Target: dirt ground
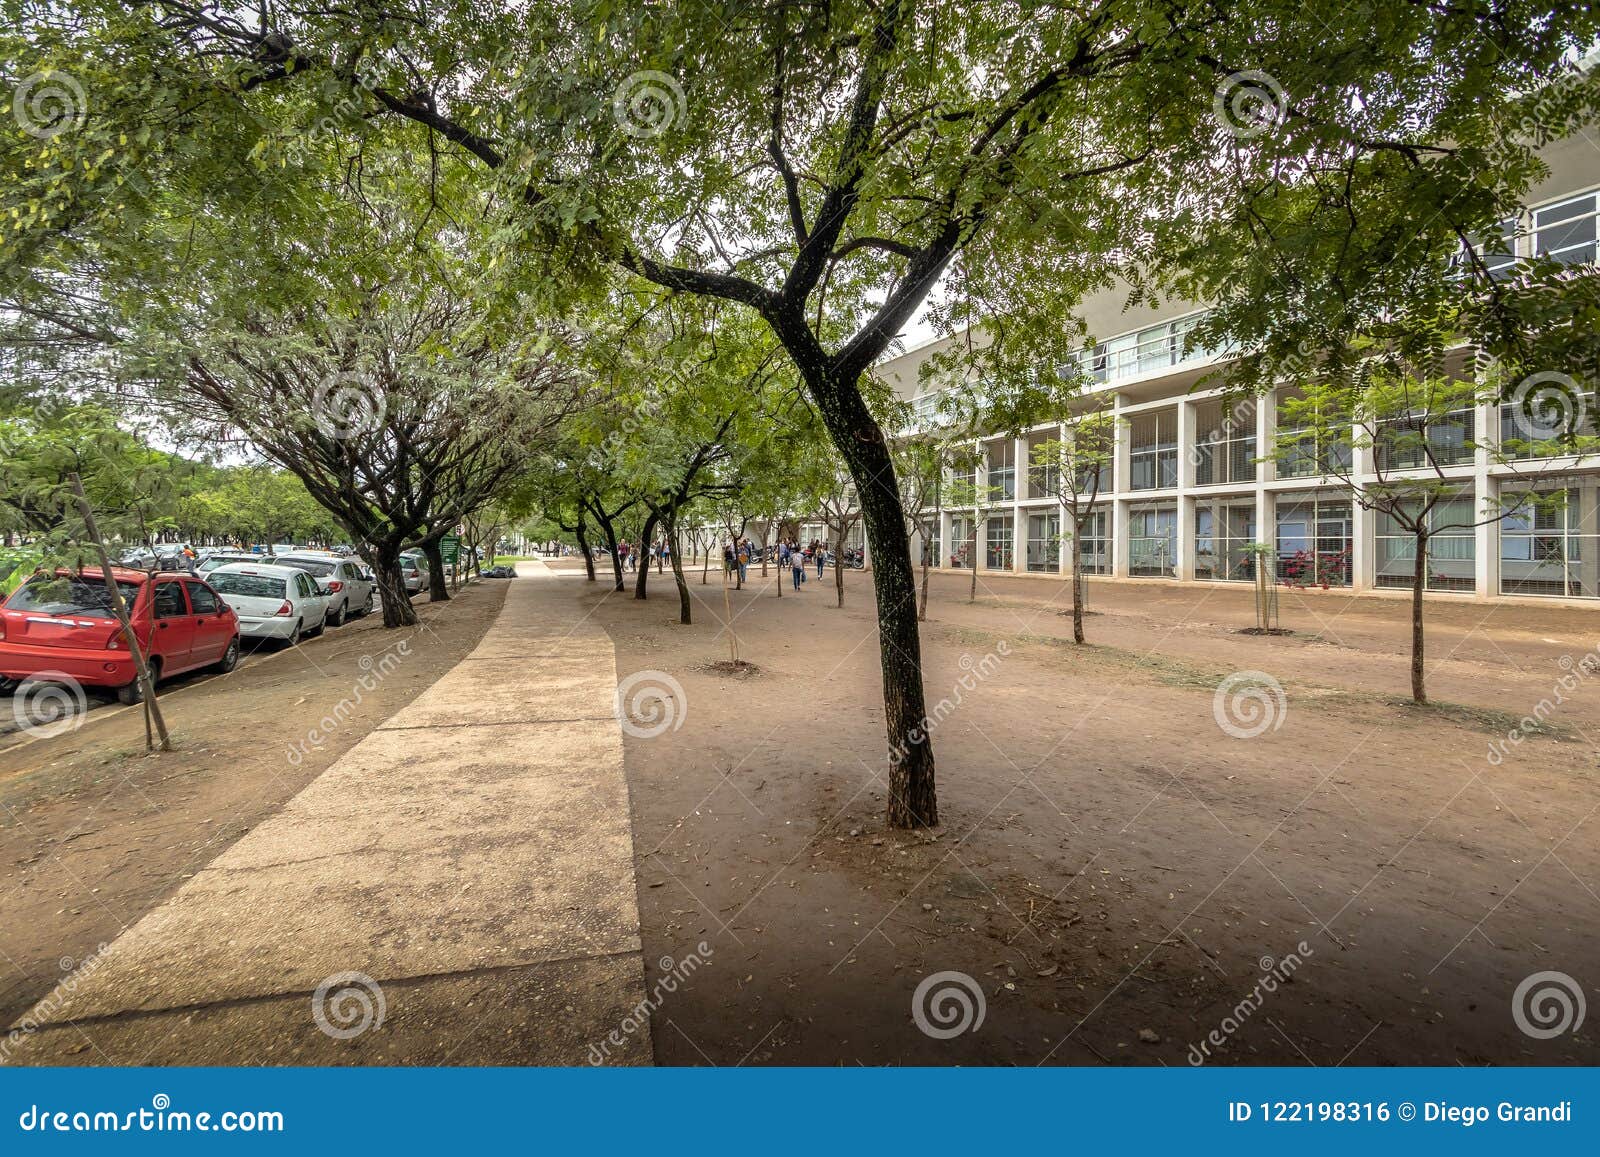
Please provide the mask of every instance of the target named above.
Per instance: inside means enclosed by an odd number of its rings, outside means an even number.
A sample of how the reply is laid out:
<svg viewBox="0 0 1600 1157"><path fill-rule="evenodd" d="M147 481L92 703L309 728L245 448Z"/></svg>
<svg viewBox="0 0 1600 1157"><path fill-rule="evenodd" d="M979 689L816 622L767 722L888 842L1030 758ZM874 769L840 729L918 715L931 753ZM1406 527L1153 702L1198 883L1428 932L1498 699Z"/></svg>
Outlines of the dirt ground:
<svg viewBox="0 0 1600 1157"><path fill-rule="evenodd" d="M475 647L505 600L505 581L469 585L449 604L420 605L417 629L386 632L375 614L278 653L254 655L230 675L179 681L163 689L162 704L178 751L156 756L145 755L141 711L99 707L71 735L30 743L0 739L0 977L0 1024L9 1024L59 981L64 971L124 930L311 781L378 724L420 693ZM375 669L390 672L370 690L358 681ZM0 711L10 718L9 700L0 698ZM331 727L319 722L337 710Z"/></svg>
<svg viewBox="0 0 1600 1157"><path fill-rule="evenodd" d="M1600 643L1600 607L1439 602L1428 607L1430 708L1409 706L1406 603L1325 592L1283 593L1283 638L1239 635L1253 620L1250 589L1095 582L1085 648L1073 647L1064 583L985 577L973 604L963 575L936 576L923 642L943 826L920 837L885 829L885 736L869 574L849 572L844 610L813 574L800 596L757 578L729 598L741 653L760 673L735 679L709 668L729 653L716 571L707 586L692 572L695 625L678 626L670 572L644 603L573 575L564 589L612 635L620 675L661 671L684 689L678 727L626 740L646 962L680 960L704 942L716 965L665 991L652 1025L658 1064L882 1064L1197 1063L1373 1064L1600 1063L1594 1024L1541 1039L1534 996L1513 1016L1515 990L1532 973L1562 972L1594 993L1600 969L1600 679L1581 663ZM944 1039L917 1029L912 998L924 977L962 972L982 986L982 1023ZM1283 696L1237 701L1217 688L1237 671L1277 680ZM1543 699L1550 711L1521 744L1491 748ZM931 1025L960 1024L955 1002L933 1002Z"/></svg>

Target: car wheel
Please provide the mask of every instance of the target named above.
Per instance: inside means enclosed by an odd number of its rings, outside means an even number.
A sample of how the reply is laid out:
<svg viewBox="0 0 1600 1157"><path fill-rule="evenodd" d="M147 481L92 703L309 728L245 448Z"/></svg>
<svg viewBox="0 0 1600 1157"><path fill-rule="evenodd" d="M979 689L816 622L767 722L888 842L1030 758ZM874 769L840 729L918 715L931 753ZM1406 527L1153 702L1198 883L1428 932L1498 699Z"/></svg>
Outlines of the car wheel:
<svg viewBox="0 0 1600 1157"><path fill-rule="evenodd" d="M230 641L227 649L221 659L213 666L213 670L222 674L227 674L234 670L238 663L240 652L240 641L236 635Z"/></svg>
<svg viewBox="0 0 1600 1157"><path fill-rule="evenodd" d="M140 683L137 677L132 682L117 689L116 694L119 703L126 705L133 705L142 702L143 697ZM152 686L159 683L161 667L159 658L150 658L149 664Z"/></svg>
<svg viewBox="0 0 1600 1157"><path fill-rule="evenodd" d="M375 608L375 598L373 590L369 590L366 597L361 614L365 616L372 614Z"/></svg>
<svg viewBox="0 0 1600 1157"><path fill-rule="evenodd" d="M306 637L313 638L321 636L328 624L326 612L323 619L314 630L306 632Z"/></svg>
<svg viewBox="0 0 1600 1157"><path fill-rule="evenodd" d="M346 611L346 603L342 602L337 610L327 613L325 617L325 625L337 628L343 624Z"/></svg>
<svg viewBox="0 0 1600 1157"><path fill-rule="evenodd" d="M284 646L292 647L298 644L303 636L303 621L297 621L290 636Z"/></svg>

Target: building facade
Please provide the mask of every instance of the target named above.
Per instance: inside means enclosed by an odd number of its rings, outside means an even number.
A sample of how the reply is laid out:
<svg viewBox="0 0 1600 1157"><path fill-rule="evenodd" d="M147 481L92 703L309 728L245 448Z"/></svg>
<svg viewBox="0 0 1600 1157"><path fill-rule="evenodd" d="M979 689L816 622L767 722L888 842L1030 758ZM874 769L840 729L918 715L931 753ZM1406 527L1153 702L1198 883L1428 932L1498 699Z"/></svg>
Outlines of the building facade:
<svg viewBox="0 0 1600 1157"><path fill-rule="evenodd" d="M1076 546L1061 534L1064 512L1032 448L1064 436L1061 425L1038 426L1022 436L978 440L980 482L996 497L982 509L947 508L928 520L923 546L938 567L1040 576L1070 574L1072 549L1080 550L1084 573L1119 578L1231 583L1255 581L1257 565L1271 565L1282 583L1368 592L1411 588L1413 568L1412 540L1380 513L1363 510L1339 480L1314 473L1316 463L1266 459L1278 439L1278 408L1293 381L1262 397L1224 402L1215 371L1228 359L1226 351L1186 350L1184 336L1204 312L1191 304L1123 309L1124 295L1111 290L1086 301L1080 313L1099 343L1081 354L1094 399L1108 403L1118 422L1115 453L1090 530ZM1430 432L1435 454L1460 490L1434 517L1443 532L1430 543L1427 587L1430 593L1482 599L1515 598L1600 599L1600 458L1515 462L1491 452L1486 442L1519 438L1511 408L1482 403L1456 412ZM1491 259L1508 265L1518 256L1547 253L1569 263L1594 263L1600 201L1600 153L1582 134L1545 151L1550 173L1488 249ZM920 381L920 366L944 344L937 341L885 362L877 369L924 418L935 413L941 387ZM1538 491L1564 490L1566 500L1473 526L1483 510L1510 497L1530 471L1539 473ZM1354 465L1357 481L1377 481L1371 450L1356 449ZM1386 477L1404 476L1407 462L1388 462ZM1470 374L1470 351L1461 351L1462 372ZM1253 543L1274 548L1265 562ZM1590 395L1588 421L1600 418Z"/></svg>

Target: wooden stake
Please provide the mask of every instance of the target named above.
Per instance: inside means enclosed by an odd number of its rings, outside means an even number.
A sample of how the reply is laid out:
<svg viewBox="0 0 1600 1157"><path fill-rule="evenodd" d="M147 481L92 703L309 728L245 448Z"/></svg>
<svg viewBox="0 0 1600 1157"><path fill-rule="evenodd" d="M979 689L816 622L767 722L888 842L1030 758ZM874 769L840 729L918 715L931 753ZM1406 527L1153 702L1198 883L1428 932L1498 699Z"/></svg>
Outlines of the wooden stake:
<svg viewBox="0 0 1600 1157"><path fill-rule="evenodd" d="M71 473L70 481L88 536L93 543L99 556L103 578L109 593L111 604L136 665L137 677L145 710L147 750L154 750L157 746L151 735L152 726L159 739L159 750L171 752L172 748L170 737L158 704L150 668L132 625L127 607L112 572L109 556L78 474Z"/></svg>

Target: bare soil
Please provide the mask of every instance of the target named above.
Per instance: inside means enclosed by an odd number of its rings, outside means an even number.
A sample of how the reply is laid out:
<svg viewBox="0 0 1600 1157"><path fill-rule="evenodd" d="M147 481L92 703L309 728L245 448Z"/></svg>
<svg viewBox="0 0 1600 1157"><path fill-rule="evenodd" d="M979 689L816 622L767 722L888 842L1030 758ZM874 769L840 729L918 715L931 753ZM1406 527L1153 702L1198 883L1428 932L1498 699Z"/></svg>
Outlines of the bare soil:
<svg viewBox="0 0 1600 1157"><path fill-rule="evenodd" d="M1365 1064L1600 1063L1594 1023L1541 1040L1518 1029L1512 996L1530 974L1561 971L1592 992L1600 981L1600 680L1580 664L1600 641L1600 607L1439 602L1428 607L1430 707L1409 705L1406 602L1317 591L1281 595L1283 636L1251 637L1251 590L1149 582L1093 582L1087 646L1073 646L1066 583L985 576L973 604L963 575L935 576L923 645L943 826L917 835L884 827L887 764L870 574L847 574L845 608L835 610L832 577L776 597L776 574L730 595L741 657L761 666L759 679L730 679L707 668L729 655L716 567L707 586L691 572L695 625L679 626L671 575L654 577L648 602L573 575L561 588L610 631L621 676L656 669L679 681L686 701L680 728L626 741L648 982L704 943L716 965L665 992L652 1029L659 1064L877 1064L1204 1063ZM918 983L940 972L966 973L983 989L982 1025L942 1040L919 1030L911 1012ZM1545 717L1518 746L1504 737L1543 700Z"/></svg>
<svg viewBox="0 0 1600 1157"><path fill-rule="evenodd" d="M11 1024L60 980L65 970L123 931L300 790L376 726L423 691L475 647L505 600L506 582L471 584L449 603L418 606L419 627L385 632L379 615L368 616L282 652L253 654L230 675L178 681L160 696L177 751L146 755L141 710L106 707L90 712L77 732L45 740L0 739L0 976L0 1024ZM374 669L386 669L385 652L400 661L371 691L359 682ZM9 700L0 698L0 712L10 718Z"/></svg>

